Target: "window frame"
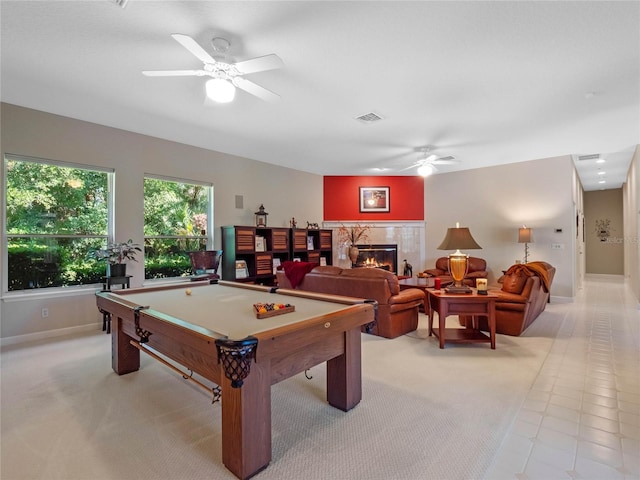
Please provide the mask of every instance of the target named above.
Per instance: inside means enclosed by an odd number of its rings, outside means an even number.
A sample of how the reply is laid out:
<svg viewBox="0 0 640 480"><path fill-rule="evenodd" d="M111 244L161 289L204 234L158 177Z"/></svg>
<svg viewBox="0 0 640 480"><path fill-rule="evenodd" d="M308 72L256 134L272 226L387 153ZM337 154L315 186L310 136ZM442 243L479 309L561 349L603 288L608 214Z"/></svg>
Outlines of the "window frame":
<svg viewBox="0 0 640 480"><path fill-rule="evenodd" d="M147 239L171 240L188 239L194 240L199 239L205 239L206 250L213 250L214 240L214 186L212 182L208 182L168 176L145 172L143 178L143 223L142 227L143 233L143 245L146 245ZM144 182L148 179L150 179L187 185L193 185L207 188L207 207L206 211L207 219L207 236L164 235L150 235L148 236L144 233L145 227L144 213L146 208L146 198L144 194ZM185 277L179 276L156 278L147 278L146 259L146 251L145 253L144 282L156 282L176 280Z"/></svg>
<svg viewBox="0 0 640 480"><path fill-rule="evenodd" d="M88 284L49 287L15 290L9 291L9 275L8 260L9 238L96 238L104 238L105 242L111 242L114 237L115 213L115 169L111 168L59 160L55 160L10 153L4 153L2 169L2 204L0 221L2 222L2 264L7 267L2 268L1 289L1 297L16 295L31 295L42 294L46 292L53 292L79 290L90 288L95 288L96 283ZM106 194L107 210L107 218L106 235L97 235L47 234L9 234L7 227L8 222L7 213L7 187L8 181L7 166L10 161L46 165L104 173L107 175L107 190Z"/></svg>

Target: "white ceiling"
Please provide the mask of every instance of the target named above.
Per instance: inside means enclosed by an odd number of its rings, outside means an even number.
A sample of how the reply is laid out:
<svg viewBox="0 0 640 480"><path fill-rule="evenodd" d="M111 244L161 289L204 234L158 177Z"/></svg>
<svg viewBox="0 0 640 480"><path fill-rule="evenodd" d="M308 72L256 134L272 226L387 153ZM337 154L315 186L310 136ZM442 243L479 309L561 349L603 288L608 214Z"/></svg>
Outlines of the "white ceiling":
<svg viewBox="0 0 640 480"><path fill-rule="evenodd" d="M405 169L418 160L417 148L432 144L439 156L454 155L460 162L456 165L438 167L443 172L567 155L601 154L608 162L598 167L594 161L576 162L585 190L621 187L636 145L640 144L640 1L592 1L544 2L416 1L310 1L155 1L130 0L124 9L106 0L68 1L0 1L1 38L1 101L324 175L415 175L415 169ZM141 70L198 69L203 65L169 35L173 33L188 34L212 53L210 40L217 35L231 40L230 55L238 61L273 53L284 59L284 69L252 74L246 77L282 96L276 105L239 91L233 104L204 104L204 77L149 78L142 75ZM384 119L366 126L353 118L371 111ZM607 173L597 176L597 167Z"/></svg>

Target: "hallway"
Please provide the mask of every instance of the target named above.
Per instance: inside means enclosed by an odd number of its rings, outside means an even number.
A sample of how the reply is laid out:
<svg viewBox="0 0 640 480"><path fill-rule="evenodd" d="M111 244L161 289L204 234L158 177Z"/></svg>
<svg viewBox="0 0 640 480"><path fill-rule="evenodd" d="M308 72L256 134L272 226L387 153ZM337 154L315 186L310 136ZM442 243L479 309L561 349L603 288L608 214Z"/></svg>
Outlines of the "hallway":
<svg viewBox="0 0 640 480"><path fill-rule="evenodd" d="M572 303L546 360L485 479L546 480L550 479L587 478L576 471L590 471L590 479L640 479L640 312L621 276L587 275L584 286Z"/></svg>

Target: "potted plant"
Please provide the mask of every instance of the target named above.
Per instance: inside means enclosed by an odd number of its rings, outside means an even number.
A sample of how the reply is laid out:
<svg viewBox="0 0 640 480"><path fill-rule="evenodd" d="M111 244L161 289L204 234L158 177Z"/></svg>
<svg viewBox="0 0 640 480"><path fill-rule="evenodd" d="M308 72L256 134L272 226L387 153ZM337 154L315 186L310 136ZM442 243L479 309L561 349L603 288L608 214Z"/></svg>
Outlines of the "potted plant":
<svg viewBox="0 0 640 480"><path fill-rule="evenodd" d="M126 260L137 261L136 256L138 252L142 252L141 247L133 242L131 238L127 242L113 243L109 243L105 249L95 249L89 252L88 256L98 261L106 261L108 265L107 274L108 277L124 277L126 274Z"/></svg>

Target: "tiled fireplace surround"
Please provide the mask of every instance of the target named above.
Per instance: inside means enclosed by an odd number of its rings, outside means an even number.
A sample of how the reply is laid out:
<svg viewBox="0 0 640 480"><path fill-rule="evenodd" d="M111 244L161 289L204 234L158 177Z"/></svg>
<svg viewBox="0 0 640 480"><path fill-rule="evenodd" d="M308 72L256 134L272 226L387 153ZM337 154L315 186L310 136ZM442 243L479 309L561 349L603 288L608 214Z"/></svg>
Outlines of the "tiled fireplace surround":
<svg viewBox="0 0 640 480"><path fill-rule="evenodd" d="M333 265L345 268L351 268L351 262L347 254L348 247L337 244L337 233L340 226L351 227L357 224L371 226L368 235L369 239L367 244L396 244L398 249L398 269L402 275L404 259L413 266L414 275L428 267L424 265L426 254L425 245L426 241L425 234L425 222L414 221L398 222L384 222L347 221L343 222L323 222L322 228L329 228L333 229L334 246Z"/></svg>

